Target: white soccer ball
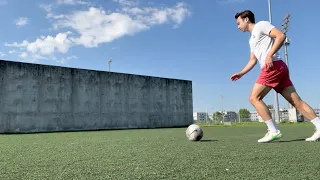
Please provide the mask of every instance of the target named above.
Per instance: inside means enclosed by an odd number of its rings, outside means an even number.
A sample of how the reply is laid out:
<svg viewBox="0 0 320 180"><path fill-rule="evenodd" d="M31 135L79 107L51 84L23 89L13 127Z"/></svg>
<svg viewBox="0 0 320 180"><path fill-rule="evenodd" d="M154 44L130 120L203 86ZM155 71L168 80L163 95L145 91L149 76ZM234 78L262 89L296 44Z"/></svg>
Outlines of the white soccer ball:
<svg viewBox="0 0 320 180"><path fill-rule="evenodd" d="M199 141L203 136L203 132L202 128L198 125L194 124L192 124L189 126L188 127L186 131L186 135L188 139L188 140L193 141Z"/></svg>

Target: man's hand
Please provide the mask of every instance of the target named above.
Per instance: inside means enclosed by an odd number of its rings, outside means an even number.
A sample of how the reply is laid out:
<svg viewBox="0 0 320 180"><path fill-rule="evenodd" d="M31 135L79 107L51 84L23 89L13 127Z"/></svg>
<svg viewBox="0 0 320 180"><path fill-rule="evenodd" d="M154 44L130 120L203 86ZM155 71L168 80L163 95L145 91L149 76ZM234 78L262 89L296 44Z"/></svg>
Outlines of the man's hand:
<svg viewBox="0 0 320 180"><path fill-rule="evenodd" d="M231 78L232 81L235 81L239 79L244 75L250 71L256 64L257 63L257 59L253 52L251 52L250 55L250 59L246 66L245 66L243 70L242 70L238 73L232 75Z"/></svg>
<svg viewBox="0 0 320 180"><path fill-rule="evenodd" d="M269 33L268 35L273 38L275 38L275 39L274 43L267 56L272 57L282 46L286 38L286 35L278 29L277 28L273 28Z"/></svg>
<svg viewBox="0 0 320 180"><path fill-rule="evenodd" d="M269 33L269 36L276 39L275 40L274 43L272 47L268 53L265 60L265 65L268 70L271 70L273 68L273 64L272 57L282 46L286 38L285 34L278 29L277 28L273 28Z"/></svg>
<svg viewBox="0 0 320 180"><path fill-rule="evenodd" d="M273 63L272 56L267 55L265 61L265 65L267 69L267 70L271 70L273 67Z"/></svg>
<svg viewBox="0 0 320 180"><path fill-rule="evenodd" d="M239 79L243 76L241 73L235 73L237 74L233 74L231 77L231 80L234 81L238 80Z"/></svg>

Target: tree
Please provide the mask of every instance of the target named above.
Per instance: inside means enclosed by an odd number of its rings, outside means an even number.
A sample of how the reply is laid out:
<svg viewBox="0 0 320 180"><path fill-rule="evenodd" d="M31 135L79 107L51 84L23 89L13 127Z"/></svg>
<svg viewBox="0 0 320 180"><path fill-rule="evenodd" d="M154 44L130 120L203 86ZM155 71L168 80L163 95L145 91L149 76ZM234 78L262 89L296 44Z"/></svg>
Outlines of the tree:
<svg viewBox="0 0 320 180"><path fill-rule="evenodd" d="M213 120L222 120L222 113L217 111L217 113L216 111L213 115Z"/></svg>
<svg viewBox="0 0 320 180"><path fill-rule="evenodd" d="M273 109L273 105L267 105L268 109Z"/></svg>
<svg viewBox="0 0 320 180"><path fill-rule="evenodd" d="M242 121L246 119L249 119L250 117L250 111L247 109L240 109L239 112L240 118Z"/></svg>

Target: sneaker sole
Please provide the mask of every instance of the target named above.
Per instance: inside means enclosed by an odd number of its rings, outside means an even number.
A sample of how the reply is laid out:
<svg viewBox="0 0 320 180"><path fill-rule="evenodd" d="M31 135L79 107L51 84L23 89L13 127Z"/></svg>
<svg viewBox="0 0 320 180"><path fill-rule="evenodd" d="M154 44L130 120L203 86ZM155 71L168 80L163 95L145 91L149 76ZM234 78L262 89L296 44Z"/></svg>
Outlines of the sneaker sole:
<svg viewBox="0 0 320 180"><path fill-rule="evenodd" d="M282 134L273 139L269 141L261 142L258 141L258 143L267 143L272 142L276 140L278 140L282 138Z"/></svg>
<svg viewBox="0 0 320 180"><path fill-rule="evenodd" d="M304 140L307 142L318 142L320 140Z"/></svg>

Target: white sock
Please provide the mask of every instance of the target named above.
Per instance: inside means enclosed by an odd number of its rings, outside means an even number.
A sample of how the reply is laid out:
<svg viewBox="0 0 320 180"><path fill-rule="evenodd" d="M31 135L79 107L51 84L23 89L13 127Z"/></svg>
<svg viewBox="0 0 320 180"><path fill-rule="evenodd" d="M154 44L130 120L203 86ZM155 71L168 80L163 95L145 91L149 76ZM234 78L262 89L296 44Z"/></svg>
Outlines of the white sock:
<svg viewBox="0 0 320 180"><path fill-rule="evenodd" d="M317 130L320 130L320 121L319 117L317 117L314 119L310 121L313 123Z"/></svg>
<svg viewBox="0 0 320 180"><path fill-rule="evenodd" d="M267 125L270 132L275 133L278 131L278 130L273 120L271 119L266 121L265 120L266 125Z"/></svg>

